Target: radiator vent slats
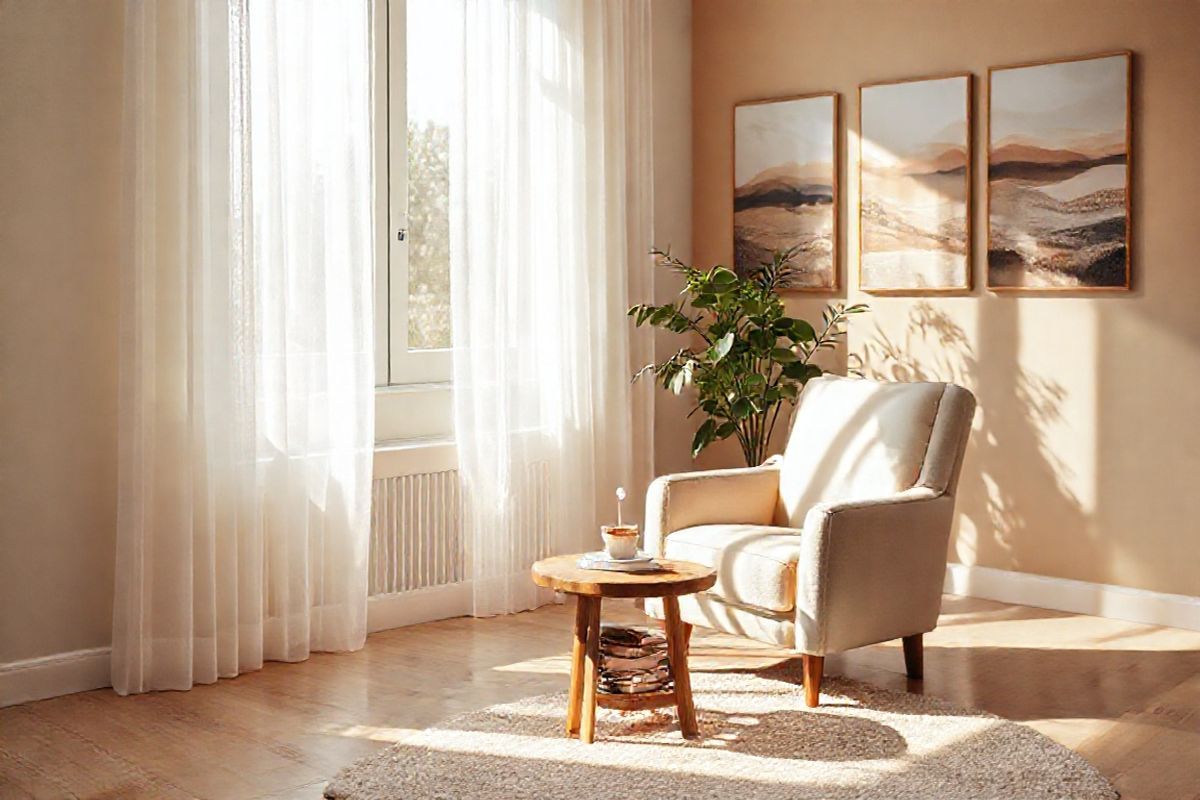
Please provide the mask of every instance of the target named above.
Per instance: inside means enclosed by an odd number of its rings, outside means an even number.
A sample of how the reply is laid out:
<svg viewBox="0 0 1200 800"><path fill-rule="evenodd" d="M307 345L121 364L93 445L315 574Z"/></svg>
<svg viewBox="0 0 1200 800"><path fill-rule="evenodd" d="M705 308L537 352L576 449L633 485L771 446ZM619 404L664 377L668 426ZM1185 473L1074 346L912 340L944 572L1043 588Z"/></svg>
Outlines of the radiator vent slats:
<svg viewBox="0 0 1200 800"><path fill-rule="evenodd" d="M372 524L369 563L369 589L372 596L396 594L461 583L469 579L463 520L462 490L457 470L377 478L372 485ZM539 461L527 465L517 473L510 489L513 495L505 523L518 531L517 539L502 551L478 554L492 575L509 576L525 571L533 562L554 552L551 527L552 477L547 464Z"/></svg>
<svg viewBox="0 0 1200 800"><path fill-rule="evenodd" d="M455 470L376 479L373 483L373 506L370 557L370 595L392 594L457 583L464 581L465 553L461 523L462 513L459 480Z"/></svg>

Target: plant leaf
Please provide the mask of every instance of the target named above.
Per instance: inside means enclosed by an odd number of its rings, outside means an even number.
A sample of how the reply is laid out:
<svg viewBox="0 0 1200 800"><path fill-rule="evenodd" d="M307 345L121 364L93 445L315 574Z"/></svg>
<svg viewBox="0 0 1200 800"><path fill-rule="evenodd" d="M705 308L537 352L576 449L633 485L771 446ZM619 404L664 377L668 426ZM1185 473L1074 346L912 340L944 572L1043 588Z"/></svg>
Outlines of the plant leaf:
<svg viewBox="0 0 1200 800"><path fill-rule="evenodd" d="M694 458L707 446L712 442L716 429L716 423L711 419L707 419L697 430L692 441L692 457Z"/></svg>
<svg viewBox="0 0 1200 800"><path fill-rule="evenodd" d="M789 364L798 360L797 354L789 348L772 348L769 355L771 359L776 362L782 364Z"/></svg>
<svg viewBox="0 0 1200 800"><path fill-rule="evenodd" d="M673 306L668 305L655 308L650 315L649 320L651 325L658 326L667 321L673 318L676 312Z"/></svg>
<svg viewBox="0 0 1200 800"><path fill-rule="evenodd" d="M776 341L776 337L768 331L763 329L755 329L750 331L747 337L751 346L760 352L760 354L764 354L774 346Z"/></svg>
<svg viewBox="0 0 1200 800"><path fill-rule="evenodd" d="M691 323L690 319L685 315L677 311L674 317L664 326L669 330L676 333L682 333L688 330Z"/></svg>
<svg viewBox="0 0 1200 800"><path fill-rule="evenodd" d="M724 358L731 350L735 339L734 332L730 331L723 336L713 347L713 361L717 362Z"/></svg>
<svg viewBox="0 0 1200 800"><path fill-rule="evenodd" d="M715 267L709 274L709 278L712 288L715 293L720 294L727 292L737 286L739 280L736 274L724 267Z"/></svg>
<svg viewBox="0 0 1200 800"><path fill-rule="evenodd" d="M679 370L672 376L669 387L672 392L676 394L681 394L685 386L691 382L692 374L692 362L689 361L680 366Z"/></svg>
<svg viewBox="0 0 1200 800"><path fill-rule="evenodd" d="M793 342L808 341L814 341L816 338L816 333L811 324L802 319L793 319L789 337Z"/></svg>
<svg viewBox="0 0 1200 800"><path fill-rule="evenodd" d="M787 378L804 382L808 380L809 374L808 365L797 361L783 366L783 375Z"/></svg>

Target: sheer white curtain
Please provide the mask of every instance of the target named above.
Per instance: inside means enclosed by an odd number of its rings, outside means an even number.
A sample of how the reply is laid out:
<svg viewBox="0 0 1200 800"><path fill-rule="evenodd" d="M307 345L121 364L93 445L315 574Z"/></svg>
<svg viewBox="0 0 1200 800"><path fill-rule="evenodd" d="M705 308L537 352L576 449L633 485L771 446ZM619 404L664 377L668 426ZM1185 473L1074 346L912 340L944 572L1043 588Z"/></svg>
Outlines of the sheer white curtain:
<svg viewBox="0 0 1200 800"><path fill-rule="evenodd" d="M652 469L652 419L648 385L630 386L632 366L650 360L649 334L635 337L624 312L632 300L651 299L649 249L651 245L649 0L465 0L462 118L452 129L452 290L455 426L466 505L466 533L477 616L528 609L548 599L529 581L528 566L542 555L599 547L598 523L615 518L614 487L624 484L632 498L642 497ZM549 539L537 532L548 522Z"/></svg>
<svg viewBox="0 0 1200 800"><path fill-rule="evenodd" d="M373 416L370 59L366 2L200 0L176 3L127 3L124 148L126 225L121 318L120 465L112 678L118 693L183 688L258 668L266 660L301 660L312 651L358 649L364 642Z"/></svg>

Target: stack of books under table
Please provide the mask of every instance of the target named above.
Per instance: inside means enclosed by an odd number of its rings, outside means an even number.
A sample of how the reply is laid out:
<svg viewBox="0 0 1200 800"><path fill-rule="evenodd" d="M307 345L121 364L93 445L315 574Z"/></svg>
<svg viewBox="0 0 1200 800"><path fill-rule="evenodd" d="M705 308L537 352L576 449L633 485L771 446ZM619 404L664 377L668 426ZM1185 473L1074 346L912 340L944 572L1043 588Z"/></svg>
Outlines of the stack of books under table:
<svg viewBox="0 0 1200 800"><path fill-rule="evenodd" d="M600 677L598 691L607 694L636 694L671 690L672 680L665 636L656 631L623 626L605 624L601 627L600 650Z"/></svg>

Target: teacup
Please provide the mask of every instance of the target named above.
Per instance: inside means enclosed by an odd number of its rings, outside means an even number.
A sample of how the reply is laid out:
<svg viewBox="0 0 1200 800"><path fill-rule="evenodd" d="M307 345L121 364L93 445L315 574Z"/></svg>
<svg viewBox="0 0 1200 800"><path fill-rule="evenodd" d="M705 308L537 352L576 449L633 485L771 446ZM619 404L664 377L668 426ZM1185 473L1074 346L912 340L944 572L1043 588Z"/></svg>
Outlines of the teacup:
<svg viewBox="0 0 1200 800"><path fill-rule="evenodd" d="M638 525L613 525L601 527L601 536L605 543L606 551L610 558L621 560L636 558L639 533Z"/></svg>

